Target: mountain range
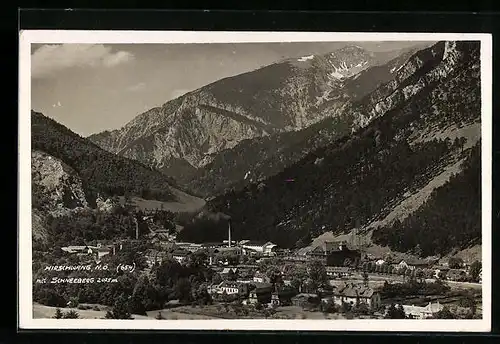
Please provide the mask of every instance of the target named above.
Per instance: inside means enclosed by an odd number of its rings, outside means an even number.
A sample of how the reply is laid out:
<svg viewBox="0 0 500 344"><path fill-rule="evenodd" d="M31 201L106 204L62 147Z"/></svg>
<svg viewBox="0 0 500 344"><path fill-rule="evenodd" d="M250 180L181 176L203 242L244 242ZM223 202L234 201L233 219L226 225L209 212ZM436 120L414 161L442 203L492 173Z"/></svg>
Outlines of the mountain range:
<svg viewBox="0 0 500 344"><path fill-rule="evenodd" d="M32 112L33 155L32 160L34 194L53 208L60 204L67 208L96 206L100 197L127 196L177 205L176 209L227 214L231 217L234 239L272 240L283 247L302 247L355 232L360 234L369 246L426 256L439 254L480 244L480 117L481 111L479 42L436 42L394 52L374 53L353 45L324 55L310 55L281 61L259 69L217 81L141 114L120 129L96 134L83 138L39 113ZM194 224L196 219L179 233L180 240L200 242L226 239L226 226L213 226L210 232ZM43 201L36 201L33 206L41 213ZM447 207L445 202L454 202L453 207Z"/></svg>
<svg viewBox="0 0 500 344"><path fill-rule="evenodd" d="M423 255L441 254L456 249L480 244L480 116L481 112L479 44L474 42L439 42L414 54L398 69L395 77L344 110L344 116L359 124L358 129L339 138L331 137L336 118L327 118L318 123L319 130L311 130L312 134L305 140L301 140L282 156L292 160L297 155L296 161L269 178L246 185L242 190L231 190L210 200L207 207L230 215L235 238L270 240L284 247L299 247L309 245L314 238L336 238L356 231L368 245L388 247L396 251L413 251ZM202 234L188 228L182 232L182 238L193 240ZM226 236L222 229L203 239L217 240ZM453 203L454 207L445 206L446 202Z"/></svg>
<svg viewBox="0 0 500 344"><path fill-rule="evenodd" d="M393 79L395 72L417 48L393 52L376 53L367 51L357 46L349 46L324 55L313 55L284 60L256 70L220 80L168 102L164 105L141 114L119 130L109 131L89 136L90 140L106 150L141 162L157 169L172 177L196 194L207 197L221 193L227 187L237 182L257 163L267 164L260 159L272 158L277 149L284 149L301 137L307 137L307 128L327 117L338 118L338 135L344 134L353 126L342 114L345 107L353 101L363 98L381 84ZM227 164L226 155L242 154L249 159L247 163ZM267 154L254 156L254 145ZM215 170L219 177L213 178ZM264 171L262 177L270 175Z"/></svg>

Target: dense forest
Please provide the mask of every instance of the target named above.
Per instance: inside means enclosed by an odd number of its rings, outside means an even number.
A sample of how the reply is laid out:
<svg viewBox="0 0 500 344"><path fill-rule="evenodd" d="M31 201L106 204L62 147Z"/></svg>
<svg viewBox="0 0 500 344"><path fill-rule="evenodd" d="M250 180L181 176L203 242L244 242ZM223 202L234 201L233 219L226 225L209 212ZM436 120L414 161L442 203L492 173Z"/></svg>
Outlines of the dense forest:
<svg viewBox="0 0 500 344"><path fill-rule="evenodd" d="M468 126L480 120L480 94L478 52L476 44L464 48L466 53L463 64L453 69L441 80L433 82L434 75L441 73L431 68L448 68L433 63L419 81L425 79L428 84L413 96L404 101L400 100L382 116L376 118L366 127L360 129L308 154L304 158L272 177L246 186L241 191L231 190L209 202L212 211L226 213L232 217L233 237L238 240L245 239L271 240L283 247L306 246L310 239L327 231L332 231L339 234L383 218L407 195L418 191L447 166L463 158L466 139L462 137L451 139L438 135L442 131ZM196 238L194 232L203 233L198 227L185 229L184 237ZM416 140L423 135L432 135L424 140ZM214 231L214 239L220 236L220 231ZM204 233L203 238L208 239L209 234Z"/></svg>
<svg viewBox="0 0 500 344"><path fill-rule="evenodd" d="M377 230L373 234L373 242L383 245L387 245L394 250L404 252L411 250L424 256L447 253L455 247L464 248L470 245L481 243L481 177L480 168L481 164L480 147L478 143L470 152L470 156L462 164L462 171L450 179L449 183L435 190L428 201L414 213L402 222L396 221L392 226Z"/></svg>
<svg viewBox="0 0 500 344"><path fill-rule="evenodd" d="M137 162L105 151L86 139L81 137L65 127L40 113L32 111L31 125L32 143L32 149L39 150L58 158L75 170L83 181L89 200L94 200L97 192L109 195L133 195L148 199L167 201L175 199L169 187L173 184L173 180L158 172Z"/></svg>

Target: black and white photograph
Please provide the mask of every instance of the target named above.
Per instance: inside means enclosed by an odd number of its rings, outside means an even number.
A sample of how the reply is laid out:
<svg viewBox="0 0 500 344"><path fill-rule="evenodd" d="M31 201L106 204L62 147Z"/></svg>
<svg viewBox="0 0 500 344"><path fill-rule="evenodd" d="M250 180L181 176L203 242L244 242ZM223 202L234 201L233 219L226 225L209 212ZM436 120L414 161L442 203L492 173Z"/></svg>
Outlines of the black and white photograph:
<svg viewBox="0 0 500 344"><path fill-rule="evenodd" d="M491 315L491 37L484 34L311 33L261 32L29 31L20 32L19 193L19 315L22 328L101 329L192 329L366 331L489 331Z"/></svg>

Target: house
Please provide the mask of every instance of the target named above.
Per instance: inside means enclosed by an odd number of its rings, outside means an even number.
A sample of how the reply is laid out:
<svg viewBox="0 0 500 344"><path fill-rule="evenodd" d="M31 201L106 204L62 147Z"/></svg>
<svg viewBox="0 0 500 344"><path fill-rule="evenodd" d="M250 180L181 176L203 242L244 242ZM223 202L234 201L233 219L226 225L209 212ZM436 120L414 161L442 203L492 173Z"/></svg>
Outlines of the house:
<svg viewBox="0 0 500 344"><path fill-rule="evenodd" d="M395 264L393 264L394 266L397 270L401 270L405 269L414 270L418 268L423 269L428 268L436 262L431 260L413 259L409 259L405 260L404 259L400 260Z"/></svg>
<svg viewBox="0 0 500 344"><path fill-rule="evenodd" d="M105 256L113 252L113 248L111 247L106 246L104 247L98 247L97 250L97 258L100 259Z"/></svg>
<svg viewBox="0 0 500 344"><path fill-rule="evenodd" d="M253 291L250 291L248 298L242 302L245 305L254 305L258 303L259 301L258 295L257 294L255 290L251 290Z"/></svg>
<svg viewBox="0 0 500 344"><path fill-rule="evenodd" d="M361 284L348 283L343 286L336 288L333 292L333 300L335 304L340 305L346 303L352 305L363 303L374 309L379 308L381 304L380 294L371 288Z"/></svg>
<svg viewBox="0 0 500 344"><path fill-rule="evenodd" d="M327 254L326 261L326 266L340 266L357 265L361 260L362 256L360 251L356 249L351 248L344 242L340 242L335 245L331 245L331 247Z"/></svg>
<svg viewBox="0 0 500 344"><path fill-rule="evenodd" d="M248 241L244 241L244 243L240 245L242 249L242 253L246 255L249 254L261 254L265 256L269 256L273 254L273 249L278 246L277 245L271 242Z"/></svg>
<svg viewBox="0 0 500 344"><path fill-rule="evenodd" d="M175 244L180 248L190 252L195 252L202 248L202 245L200 244L191 243L187 242L179 242Z"/></svg>
<svg viewBox="0 0 500 344"><path fill-rule="evenodd" d="M291 298L291 303L293 306L300 307L307 307L312 305L317 304L321 301L320 300L317 294L307 293L301 293Z"/></svg>
<svg viewBox="0 0 500 344"><path fill-rule="evenodd" d="M252 282L254 283L250 283L256 288L254 288L257 294L267 294L268 292L270 295L273 290L273 285L270 283L260 283Z"/></svg>
<svg viewBox="0 0 500 344"><path fill-rule="evenodd" d="M466 270L458 269L449 269L449 270L446 274L446 279L452 281L463 281L466 279L467 275L465 271Z"/></svg>
<svg viewBox="0 0 500 344"><path fill-rule="evenodd" d="M61 250L68 253L73 254L91 254L92 252L92 251L88 246L84 245L82 246L72 246L62 247Z"/></svg>
<svg viewBox="0 0 500 344"><path fill-rule="evenodd" d="M173 252L172 253L172 258L178 262L180 264L184 263L189 255L190 253L190 252L184 249L178 249Z"/></svg>
<svg viewBox="0 0 500 344"><path fill-rule="evenodd" d="M318 259L327 261L326 260L327 256L332 252L336 251L341 250L344 245L347 245L345 241L334 242L326 241L321 244L322 245L317 246L305 254L311 259Z"/></svg>
<svg viewBox="0 0 500 344"><path fill-rule="evenodd" d="M378 266L382 266L387 262L383 259L379 259L375 261L375 265Z"/></svg>
<svg viewBox="0 0 500 344"><path fill-rule="evenodd" d="M165 258L165 254L162 252L155 250L148 250L145 254L146 261L147 263L150 267L154 265L156 263L161 263L164 258Z"/></svg>
<svg viewBox="0 0 500 344"><path fill-rule="evenodd" d="M434 265L437 261L438 260L424 259L410 259L412 260L408 260L407 263L412 270L419 268L422 269L429 268L429 267Z"/></svg>
<svg viewBox="0 0 500 344"><path fill-rule="evenodd" d="M280 299L278 293L274 292L271 295L271 300L269 304L269 306L279 306L280 304Z"/></svg>
<svg viewBox="0 0 500 344"><path fill-rule="evenodd" d="M232 274L232 276L236 277L238 273L238 269L236 268L224 267L221 273L221 277L224 279L225 279L229 278Z"/></svg>
<svg viewBox="0 0 500 344"><path fill-rule="evenodd" d="M443 309L443 306L438 302L436 303L430 303L426 306L425 307L410 305L403 305L403 308L406 315L415 319L425 319L433 317L434 315Z"/></svg>
<svg viewBox="0 0 500 344"><path fill-rule="evenodd" d="M342 267L332 266L327 266L326 269L327 276L331 278L347 278L351 276L352 274L350 268L341 266Z"/></svg>
<svg viewBox="0 0 500 344"><path fill-rule="evenodd" d="M210 294L218 294L237 295L244 292L245 292L245 287L237 282L223 281L217 285L213 285L208 287L207 290Z"/></svg>
<svg viewBox="0 0 500 344"><path fill-rule="evenodd" d="M449 267L442 265L444 266L438 266L433 269L433 277L437 279L441 278L441 276L446 276L447 272L450 270Z"/></svg>
<svg viewBox="0 0 500 344"><path fill-rule="evenodd" d="M262 273L258 272L256 272L253 277L253 281L259 283L269 283L270 281L269 277Z"/></svg>
<svg viewBox="0 0 500 344"><path fill-rule="evenodd" d="M249 296L245 303L248 304L254 304L258 302L262 304L266 304L271 302L272 298L273 286L269 283L254 283L256 282L248 284L250 292L249 291Z"/></svg>
<svg viewBox="0 0 500 344"><path fill-rule="evenodd" d="M222 246L221 243L213 242L209 242L201 244L201 248L209 249L213 249L218 248Z"/></svg>
<svg viewBox="0 0 500 344"><path fill-rule="evenodd" d="M225 293L229 295L239 294L242 290L241 286L237 283L233 283L228 281L223 281L219 286L220 293Z"/></svg>

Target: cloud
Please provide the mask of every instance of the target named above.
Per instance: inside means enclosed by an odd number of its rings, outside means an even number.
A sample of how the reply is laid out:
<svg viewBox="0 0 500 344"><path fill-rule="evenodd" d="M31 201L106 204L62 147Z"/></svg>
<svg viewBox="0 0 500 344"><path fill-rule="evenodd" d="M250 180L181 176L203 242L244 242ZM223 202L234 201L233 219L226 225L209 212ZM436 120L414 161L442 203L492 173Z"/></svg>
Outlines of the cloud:
<svg viewBox="0 0 500 344"><path fill-rule="evenodd" d="M147 85L143 82L141 82L127 88L127 90L131 92L135 92L143 90L146 86Z"/></svg>
<svg viewBox="0 0 500 344"><path fill-rule="evenodd" d="M59 100L57 103L52 105L53 108L60 107L62 106Z"/></svg>
<svg viewBox="0 0 500 344"><path fill-rule="evenodd" d="M35 50L31 57L31 72L33 78L38 78L49 77L65 69L76 67L113 67L130 61L134 59L134 54L124 51L112 52L111 47L107 47L101 44L59 44L57 45L42 45L39 49Z"/></svg>

